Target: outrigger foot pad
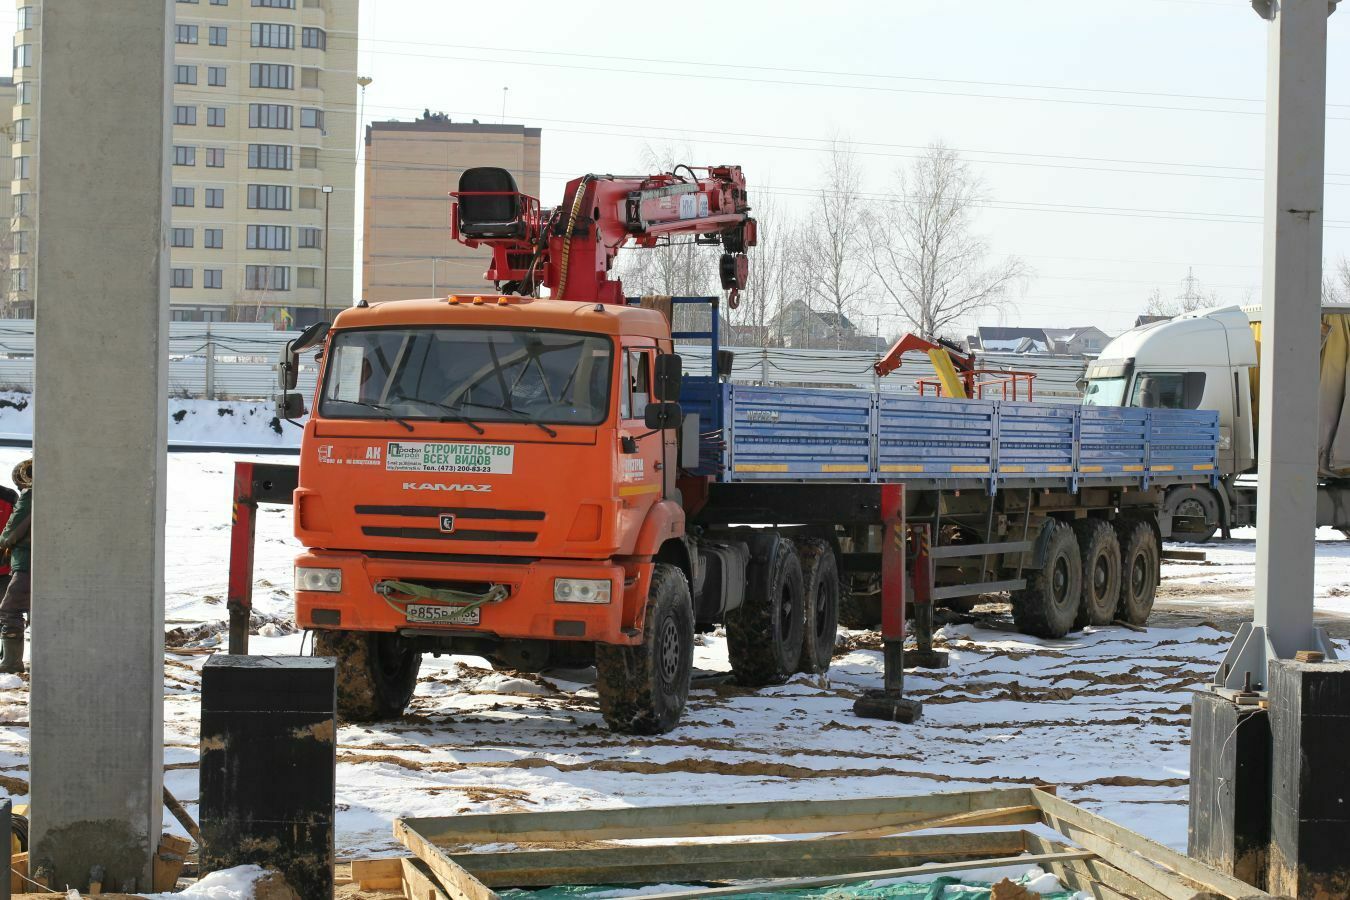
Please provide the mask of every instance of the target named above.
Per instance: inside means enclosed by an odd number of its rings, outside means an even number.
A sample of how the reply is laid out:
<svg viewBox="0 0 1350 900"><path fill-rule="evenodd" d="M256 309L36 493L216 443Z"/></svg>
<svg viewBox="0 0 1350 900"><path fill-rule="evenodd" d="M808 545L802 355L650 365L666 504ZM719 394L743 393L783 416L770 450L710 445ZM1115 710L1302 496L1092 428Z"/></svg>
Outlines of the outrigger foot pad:
<svg viewBox="0 0 1350 900"><path fill-rule="evenodd" d="M904 663L906 667L935 669L948 668L949 652L941 650L930 650L926 651L916 650L905 650Z"/></svg>
<svg viewBox="0 0 1350 900"><path fill-rule="evenodd" d="M922 715L922 702L907 699L897 693L880 690L866 691L854 704L854 714L860 717L911 724Z"/></svg>

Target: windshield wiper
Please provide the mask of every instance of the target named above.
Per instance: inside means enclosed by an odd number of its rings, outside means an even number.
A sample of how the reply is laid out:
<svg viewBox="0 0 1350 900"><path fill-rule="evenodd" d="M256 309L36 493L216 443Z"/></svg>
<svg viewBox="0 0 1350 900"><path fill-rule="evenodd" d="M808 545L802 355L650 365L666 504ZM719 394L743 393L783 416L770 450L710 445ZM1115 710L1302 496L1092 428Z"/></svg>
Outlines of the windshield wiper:
<svg viewBox="0 0 1350 900"><path fill-rule="evenodd" d="M509 413L540 428L551 437L557 438L557 431L546 424L538 420L526 412L505 406L482 403L470 400L460 400L460 405L470 405L482 408L505 412Z"/></svg>
<svg viewBox="0 0 1350 900"><path fill-rule="evenodd" d="M395 399L407 402L424 403L446 411L449 415L442 417L439 421L456 421L467 425L479 434L484 434L485 430L477 423L450 405L424 398L420 398L397 395Z"/></svg>
<svg viewBox="0 0 1350 900"><path fill-rule="evenodd" d="M386 406L379 404L363 401L339 400L338 402L359 406L379 411L384 414L384 418L396 422L410 432L415 430L413 426L404 419L395 414Z"/></svg>

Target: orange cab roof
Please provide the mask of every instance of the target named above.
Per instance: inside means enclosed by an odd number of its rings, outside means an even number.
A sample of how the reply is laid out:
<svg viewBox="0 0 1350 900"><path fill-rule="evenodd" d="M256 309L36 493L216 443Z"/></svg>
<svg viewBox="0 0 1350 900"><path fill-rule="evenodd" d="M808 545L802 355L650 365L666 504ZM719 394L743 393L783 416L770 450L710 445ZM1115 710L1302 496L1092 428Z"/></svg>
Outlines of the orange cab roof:
<svg viewBox="0 0 1350 900"><path fill-rule="evenodd" d="M333 329L411 326L524 326L549 329L668 338L671 331L660 311L635 307L510 296L502 303L498 295L482 294L433 299L390 301L345 309L335 318Z"/></svg>

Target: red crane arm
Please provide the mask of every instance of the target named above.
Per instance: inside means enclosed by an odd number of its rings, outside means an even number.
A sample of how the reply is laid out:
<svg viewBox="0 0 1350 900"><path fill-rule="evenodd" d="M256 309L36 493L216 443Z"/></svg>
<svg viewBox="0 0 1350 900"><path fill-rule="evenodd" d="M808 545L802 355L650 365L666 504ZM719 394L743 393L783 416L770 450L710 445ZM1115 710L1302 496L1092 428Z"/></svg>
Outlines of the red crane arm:
<svg viewBox="0 0 1350 900"><path fill-rule="evenodd" d="M615 255L627 244L649 248L672 236L689 235L699 242L724 246L720 267L722 287L732 292L731 303L747 281L748 265L745 249L756 244L756 229L750 211L744 177L739 166L713 166L699 171L681 166L689 174L665 173L647 176L586 175L568 182L561 205L544 211L536 199L518 192L509 173L499 169L470 169L461 177L460 190L452 193L452 235L468 247L489 246L494 254L485 276L506 293L532 294L541 285L556 299L624 304L623 286L611 273ZM485 184L499 189L478 190Z"/></svg>
<svg viewBox="0 0 1350 900"><path fill-rule="evenodd" d="M966 353L945 341L932 342L913 334L906 334L900 338L874 366L876 373L882 377L901 367L903 354L912 351L930 352L935 350L947 353L950 357L957 372L966 373L974 371L975 367L974 353Z"/></svg>

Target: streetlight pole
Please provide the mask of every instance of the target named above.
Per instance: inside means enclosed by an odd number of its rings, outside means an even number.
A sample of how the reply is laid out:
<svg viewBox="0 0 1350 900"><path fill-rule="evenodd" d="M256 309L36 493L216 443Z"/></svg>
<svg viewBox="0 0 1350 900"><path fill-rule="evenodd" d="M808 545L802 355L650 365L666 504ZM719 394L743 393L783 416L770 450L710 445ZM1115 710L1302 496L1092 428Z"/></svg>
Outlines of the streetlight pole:
<svg viewBox="0 0 1350 900"><path fill-rule="evenodd" d="M333 185L325 184L321 188L325 201L323 244L323 286L322 295L323 319L329 322L328 290L329 274L328 262L331 237L329 230L329 218L331 195L333 191Z"/></svg>

